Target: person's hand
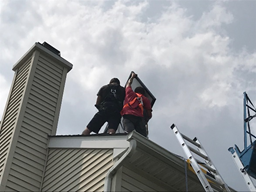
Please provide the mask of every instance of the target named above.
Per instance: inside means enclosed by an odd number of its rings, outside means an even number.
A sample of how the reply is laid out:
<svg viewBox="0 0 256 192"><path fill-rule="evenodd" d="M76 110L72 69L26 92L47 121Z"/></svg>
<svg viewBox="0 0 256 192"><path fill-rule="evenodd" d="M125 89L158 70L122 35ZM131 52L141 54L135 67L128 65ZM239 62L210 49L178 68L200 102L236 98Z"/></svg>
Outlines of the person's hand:
<svg viewBox="0 0 256 192"><path fill-rule="evenodd" d="M131 78L136 78L137 77L137 73L136 75L133 71L132 74Z"/></svg>

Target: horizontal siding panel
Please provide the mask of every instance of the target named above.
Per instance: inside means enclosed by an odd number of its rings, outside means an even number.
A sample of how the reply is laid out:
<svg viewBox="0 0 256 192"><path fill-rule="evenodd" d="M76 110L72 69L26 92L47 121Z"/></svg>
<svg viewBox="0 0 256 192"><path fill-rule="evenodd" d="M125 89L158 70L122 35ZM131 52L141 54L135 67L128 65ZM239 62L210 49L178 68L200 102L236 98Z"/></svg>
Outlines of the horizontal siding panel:
<svg viewBox="0 0 256 192"><path fill-rule="evenodd" d="M67 167L61 166L63 169L60 173L56 172L55 176L52 171L49 175L48 172L48 168L47 170L47 174L44 181L45 190L51 189L52 191L54 188L54 186L61 186L59 185L66 183L64 182L69 182L70 184L70 179L72 179L72 177L75 177L74 172L78 174L79 171L75 171L77 170L80 170L80 166L79 168L80 163L76 160L76 162L74 163L72 162L72 170L68 169L71 167L70 165L67 165ZM80 160L81 162L81 159ZM64 170L66 171L63 171Z"/></svg>
<svg viewBox="0 0 256 192"><path fill-rule="evenodd" d="M28 157L29 158L30 158L35 161L41 162L45 160L45 155L44 155L33 149L28 147L25 145L21 143L19 143L16 149L17 151L17 153L26 153Z"/></svg>
<svg viewBox="0 0 256 192"><path fill-rule="evenodd" d="M26 83L25 79L24 81L16 82L15 83L13 88L12 91L10 100L12 100L15 96L20 94L24 91Z"/></svg>
<svg viewBox="0 0 256 192"><path fill-rule="evenodd" d="M34 77L34 82L32 82L36 85L35 86L39 87L43 87L47 89L56 94L60 93L59 92L59 90L53 87L49 84L48 84L45 82L41 80L36 77Z"/></svg>
<svg viewBox="0 0 256 192"><path fill-rule="evenodd" d="M97 167L97 170L93 171L90 172L92 173L86 172L80 178L81 181L78 186L77 184L74 188L73 185L70 185L64 189L62 190L74 191L72 190L87 191L94 191L93 188L105 187L104 186L104 180L106 176L107 171L112 167L112 158L110 155L110 158L106 159L99 164L99 167Z"/></svg>
<svg viewBox="0 0 256 192"><path fill-rule="evenodd" d="M31 105L39 107L40 109L48 113L53 116L55 115L55 108L51 106L49 108L49 105L48 107L46 103L42 102L40 102L40 103L36 101L33 99L29 99L28 104Z"/></svg>
<svg viewBox="0 0 256 192"><path fill-rule="evenodd" d="M7 187L5 187L5 190L8 191L13 191L14 189Z"/></svg>
<svg viewBox="0 0 256 192"><path fill-rule="evenodd" d="M38 98L38 100L41 100L49 104L50 105L54 106L55 108L56 106L56 102L50 100L46 97L45 96L40 94L34 90L31 90L30 94Z"/></svg>
<svg viewBox="0 0 256 192"><path fill-rule="evenodd" d="M65 190L69 191L73 187L77 185L78 185L77 188L84 185L82 183L89 185L89 184L95 177L92 176L95 174L97 175L97 171L102 171L103 167L108 169L108 165L107 167L106 164L103 163L109 162L109 160L105 161L104 162L105 157L103 156L99 157L95 156L93 158L84 163L80 169L76 169L75 173L70 173L73 175L68 180L67 179L68 183L67 182L59 184L60 185L55 185L53 189L56 190L61 190L59 191ZM102 165L101 162L101 161L103 161ZM76 182L79 181L80 181L80 183ZM103 154L98 154L101 155Z"/></svg>
<svg viewBox="0 0 256 192"><path fill-rule="evenodd" d="M10 176L11 175L18 178L23 181L30 184L31 185L37 188L39 188L41 183L40 181L41 179L39 176L27 171L24 169L20 169L20 172L15 170L12 168L10 172Z"/></svg>
<svg viewBox="0 0 256 192"><path fill-rule="evenodd" d="M17 75L15 81L15 85L21 82L26 81L27 77L28 79L29 68L23 71L19 74Z"/></svg>
<svg viewBox="0 0 256 192"><path fill-rule="evenodd" d="M15 113L9 116L6 116L6 117L3 121L2 127L3 125L4 127L9 124L10 126L14 121L15 123L15 121L17 117L18 112Z"/></svg>
<svg viewBox="0 0 256 192"><path fill-rule="evenodd" d="M39 158L32 153L24 150L20 148L17 148L16 153L17 153L17 157L20 156L25 156L28 160L29 158L28 162L32 162L34 164L33 162L35 162L39 165L37 166L44 166L45 162L43 159Z"/></svg>
<svg viewBox="0 0 256 192"><path fill-rule="evenodd" d="M131 185L135 186L139 186L139 188L135 191L154 191L153 189L144 184L139 180L135 178L133 178L133 175L128 175L124 173L122 175L122 186L126 188L131 189Z"/></svg>
<svg viewBox="0 0 256 192"><path fill-rule="evenodd" d="M39 84L35 82L33 82L33 86L34 90L40 93L43 93L50 96L46 98L48 98L55 101L58 99L58 93L53 92L53 91L46 87L42 86Z"/></svg>
<svg viewBox="0 0 256 192"><path fill-rule="evenodd" d="M17 72L17 76L18 76L28 69L30 68L31 64L31 60L25 64L21 66Z"/></svg>
<svg viewBox="0 0 256 192"><path fill-rule="evenodd" d="M0 167L3 167L4 161L7 159L5 158L0 158ZM2 153L1 156L3 155L4 157L6 154L7 153Z"/></svg>
<svg viewBox="0 0 256 192"><path fill-rule="evenodd" d="M24 65L20 68L19 69L17 72L17 76L19 77L20 76L29 70L31 65L30 65L28 62L26 66L26 64Z"/></svg>
<svg viewBox="0 0 256 192"><path fill-rule="evenodd" d="M3 122L2 126L6 124L10 119L14 119L18 113L16 109L16 113L8 113L8 115L6 115L3 121Z"/></svg>
<svg viewBox="0 0 256 192"><path fill-rule="evenodd" d="M75 189L79 189L83 187L87 184L88 185L87 179L94 179L105 171L105 172L110 168L106 164L112 165L112 150L92 150L70 149L69 150L63 149L50 149L48 159L43 186L43 191L66 191ZM64 157L66 152L67 158L61 158L63 155ZM103 184L101 182L98 188L100 188ZM54 163L53 167L50 163ZM97 167L100 169L98 173ZM104 181L104 179L100 179L100 181ZM90 186L95 186L95 183ZM103 174L102 178L106 176ZM97 173L93 173L96 171Z"/></svg>
<svg viewBox="0 0 256 192"><path fill-rule="evenodd" d="M45 90L43 90L39 87L32 86L32 90L38 94L48 99L49 100L54 101L52 102L57 102L58 98L55 96L50 95L47 91L46 93Z"/></svg>
<svg viewBox="0 0 256 192"><path fill-rule="evenodd" d="M24 164L24 163L30 166L30 168L32 168L36 170L35 172L39 175L42 175L42 171L44 167L44 165L43 165L38 162L34 161L30 158L28 157L30 156L25 156L21 154L17 153L15 153L13 158L13 162L17 164L18 164L19 161L20 164Z"/></svg>
<svg viewBox="0 0 256 192"><path fill-rule="evenodd" d="M7 138L4 139L6 140L1 140L1 147L0 145L1 157L3 153L4 154L5 151L10 147L10 143L11 137L7 137Z"/></svg>
<svg viewBox="0 0 256 192"><path fill-rule="evenodd" d="M39 76L43 78L48 80L48 81L52 83L50 84L53 84L59 87L61 82L58 80L54 79L49 75L43 72L44 71L37 70L35 74L35 76L39 77L37 76Z"/></svg>
<svg viewBox="0 0 256 192"><path fill-rule="evenodd" d="M29 66L31 65L31 61L32 57L31 57L21 66L20 67L17 71L17 75L18 74L24 70Z"/></svg>
<svg viewBox="0 0 256 192"><path fill-rule="evenodd" d="M21 91L22 89L23 91L26 84L26 79L23 79L23 81L19 80L21 81L15 81L12 89L12 94L16 94L14 93Z"/></svg>
<svg viewBox="0 0 256 192"><path fill-rule="evenodd" d="M136 187L136 185L134 185L125 181L122 181L122 184L125 189L130 189L128 190L132 192L135 191L143 191L145 190L140 190L142 189ZM154 190L149 190L152 191L156 191Z"/></svg>
<svg viewBox="0 0 256 192"><path fill-rule="evenodd" d="M9 187L13 188L17 191L21 191L20 192L24 191L28 192L26 191L35 191L33 192L40 190L36 187L35 187L32 185L23 181L19 178L15 176L9 175L9 177L7 183L7 187Z"/></svg>
<svg viewBox="0 0 256 192"><path fill-rule="evenodd" d="M14 182L12 181L16 179L17 181L17 178L13 179L13 176L11 176L12 178L12 180L8 180L7 183L6 188L5 186L6 190L9 189L11 191L24 192L28 192L29 190L27 188L23 187L23 185L20 181L18 185L16 182Z"/></svg>
<svg viewBox="0 0 256 192"><path fill-rule="evenodd" d="M149 179L148 176L144 177L142 175L135 172L131 168L129 169L125 167L123 167L122 186L124 188L129 189L129 186L125 185L128 183L131 184L135 184L139 186L143 191L149 191L150 188L150 191L163 191L170 190L170 188L166 189L165 187L164 189L164 183L158 185L157 183L156 185L156 181L154 178Z"/></svg>
<svg viewBox="0 0 256 192"><path fill-rule="evenodd" d="M53 112L54 114L55 112L55 105L52 105L47 102L48 101L40 100L40 97L35 96L31 94L30 93L29 99L29 103L36 105L38 105L43 108L48 109L48 110Z"/></svg>
<svg viewBox="0 0 256 192"><path fill-rule="evenodd" d="M25 142L30 145L32 145L35 147L31 147L36 149L42 151L42 153L45 153L45 151L47 148L47 143L43 143L38 140L37 138L31 137L31 135L29 135L23 132L23 130L21 130L20 135L20 139L21 137L24 141Z"/></svg>
<svg viewBox="0 0 256 192"><path fill-rule="evenodd" d="M40 81L41 81L53 88L59 91L60 87L59 85L53 84L50 80L45 78L45 77L40 74L36 72L34 78L39 80Z"/></svg>
<svg viewBox="0 0 256 192"><path fill-rule="evenodd" d="M53 79L59 82L61 81L61 76L63 75L59 75L61 74L55 72L55 71L50 69L40 64L40 61L37 66L37 69L43 73L48 75Z"/></svg>
<svg viewBox="0 0 256 192"><path fill-rule="evenodd" d="M26 114L27 114L31 115L37 119L42 121L50 125L52 125L53 121L53 120L43 116L43 115L40 114L40 112L32 110L28 108L26 110Z"/></svg>
<svg viewBox="0 0 256 192"><path fill-rule="evenodd" d="M18 108L20 105L20 103L22 96L23 95L19 94L15 97L17 98L14 98L10 100L9 100L8 104L7 109L15 107Z"/></svg>
<svg viewBox="0 0 256 192"><path fill-rule="evenodd" d="M1 137L7 130L9 132L13 130L14 128L14 124L16 123L12 121L8 123L3 126L2 125L1 132Z"/></svg>
<svg viewBox="0 0 256 192"><path fill-rule="evenodd" d="M13 175L14 177L17 174L22 174L27 176L28 178L28 176L32 179L33 179L34 182L40 182L41 180L40 174L42 174L42 171L40 171L37 169L32 169L28 164L24 163L23 163L18 160L19 161L14 161L11 168Z"/></svg>
<svg viewBox="0 0 256 192"><path fill-rule="evenodd" d="M47 146L47 143L48 139L47 134L44 133L38 130L36 130L38 129L34 127L34 129L32 130L28 128L27 127L23 122L22 128L22 132L27 135L30 135L30 138L34 141L32 142L36 142L39 143L37 144L41 146L45 146L44 148L48 147ZM39 131L40 133L37 132Z"/></svg>
<svg viewBox="0 0 256 192"><path fill-rule="evenodd" d="M31 130L31 129L35 129L39 135L43 136L44 137L48 137L48 134L52 133L51 132L48 125L48 127L43 126L45 125L38 124L38 123L35 118L31 118L30 116L26 117L25 117L23 122L24 126L26 125L30 125L25 128L27 128Z"/></svg>
<svg viewBox="0 0 256 192"><path fill-rule="evenodd" d="M94 186L90 187L87 191L104 191L104 183L106 175L107 174L105 174L103 179L101 180L97 180L97 182ZM80 191L85 191L87 190L84 190L82 187ZM102 184L99 184L100 183Z"/></svg>
<svg viewBox="0 0 256 192"><path fill-rule="evenodd" d="M26 118L34 122L40 126L44 127L44 129L48 129L49 133L51 132L52 125L44 121L43 121L37 117L31 114L32 113L27 113L26 111L25 116Z"/></svg>
<svg viewBox="0 0 256 192"><path fill-rule="evenodd" d="M6 156L8 152L8 150L4 150L0 155L0 159L2 160L3 158L3 162L6 158ZM7 149L8 149L8 148L7 147ZM1 162L2 162L2 161L1 160Z"/></svg>
<svg viewBox="0 0 256 192"><path fill-rule="evenodd" d="M39 57L39 62L43 63L43 64L48 66L48 67L53 69L54 70L60 72L58 73L62 73L63 67L58 64L54 62L49 60L49 59L41 54Z"/></svg>
<svg viewBox="0 0 256 192"><path fill-rule="evenodd" d="M13 132L15 122L10 122L10 124L8 124L4 127L2 127L1 134L1 135L0 139L6 137L9 133Z"/></svg>
<svg viewBox="0 0 256 192"><path fill-rule="evenodd" d="M123 187L121 187L121 191L124 192L129 192L129 190Z"/></svg>
<svg viewBox="0 0 256 192"><path fill-rule="evenodd" d="M43 150L40 150L41 148L37 146L33 145L34 144L22 138L19 138L17 146L18 147L33 154L33 156L36 156L42 159L45 159L45 153L44 155Z"/></svg>
<svg viewBox="0 0 256 192"><path fill-rule="evenodd" d="M11 115L9 114L18 113L16 112L20 109L18 107L12 106L14 107L9 107L6 111L6 116Z"/></svg>
<svg viewBox="0 0 256 192"><path fill-rule="evenodd" d="M19 90L23 90L25 86L24 85L26 84L26 80L28 79L22 79L18 81L15 81L12 89L12 93L13 91L14 93Z"/></svg>
<svg viewBox="0 0 256 192"><path fill-rule="evenodd" d="M76 150L64 150L62 151L64 152L56 154L58 155L58 159L54 158L55 160L55 162L54 162L47 167L47 175L44 180L45 180L46 185L48 181L50 182L53 180L57 179L57 175L61 175L67 171L68 171L68 165L73 164L74 166L79 163L82 159L78 159L80 158L78 157L83 155L83 153L82 151L80 152ZM59 179L61 179L60 177Z"/></svg>
<svg viewBox="0 0 256 192"><path fill-rule="evenodd" d="M54 120L54 116L53 118L54 113L50 114L47 110L44 109L39 106L31 105L29 102L27 105L27 109L29 109L33 111L35 111L43 116L48 119L52 121Z"/></svg>
<svg viewBox="0 0 256 192"><path fill-rule="evenodd" d="M1 145L0 146L0 152L5 143L10 142L9 138L10 139L12 137L13 131L9 131L9 133L7 130L6 132L2 132L1 134L0 141Z"/></svg>

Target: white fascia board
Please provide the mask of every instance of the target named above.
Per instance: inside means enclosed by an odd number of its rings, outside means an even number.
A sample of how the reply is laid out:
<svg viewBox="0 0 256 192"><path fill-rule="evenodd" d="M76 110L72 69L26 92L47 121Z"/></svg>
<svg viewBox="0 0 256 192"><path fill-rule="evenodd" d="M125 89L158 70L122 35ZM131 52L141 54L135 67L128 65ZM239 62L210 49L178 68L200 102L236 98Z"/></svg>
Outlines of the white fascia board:
<svg viewBox="0 0 256 192"><path fill-rule="evenodd" d="M61 137L50 137L49 140L48 148L92 148L97 149L101 148L102 149L106 148L121 149L125 149L129 147L130 143L131 142L127 141L127 137L126 135L118 136L114 135L116 136L87 136L83 137L79 136Z"/></svg>

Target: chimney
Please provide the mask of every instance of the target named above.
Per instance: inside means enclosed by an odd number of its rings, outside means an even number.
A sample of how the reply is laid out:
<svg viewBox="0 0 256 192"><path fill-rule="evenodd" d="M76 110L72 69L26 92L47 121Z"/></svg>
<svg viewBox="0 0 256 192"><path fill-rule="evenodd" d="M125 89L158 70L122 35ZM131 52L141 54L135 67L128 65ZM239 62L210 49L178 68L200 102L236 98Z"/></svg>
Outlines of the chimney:
<svg viewBox="0 0 256 192"><path fill-rule="evenodd" d="M12 68L15 73L7 102L0 125L0 191L40 191L47 157L48 135L54 135L56 132L62 99L65 82L67 73L72 69L72 64L60 57L60 52L46 42L42 44L37 42Z"/></svg>

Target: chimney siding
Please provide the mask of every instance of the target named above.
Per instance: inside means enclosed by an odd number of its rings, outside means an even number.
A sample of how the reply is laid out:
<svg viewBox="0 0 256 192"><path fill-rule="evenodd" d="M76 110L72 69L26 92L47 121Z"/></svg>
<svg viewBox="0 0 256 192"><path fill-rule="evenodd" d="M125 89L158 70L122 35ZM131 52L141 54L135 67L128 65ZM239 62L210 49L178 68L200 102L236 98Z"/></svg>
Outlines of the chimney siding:
<svg viewBox="0 0 256 192"><path fill-rule="evenodd" d="M27 191L40 191L47 157L48 135L54 135L56 132L63 92L67 73L73 66L62 58L49 51L40 44L36 43L21 59L14 67L15 75L1 123L1 128L0 141L1 145L0 152L0 190Z"/></svg>

